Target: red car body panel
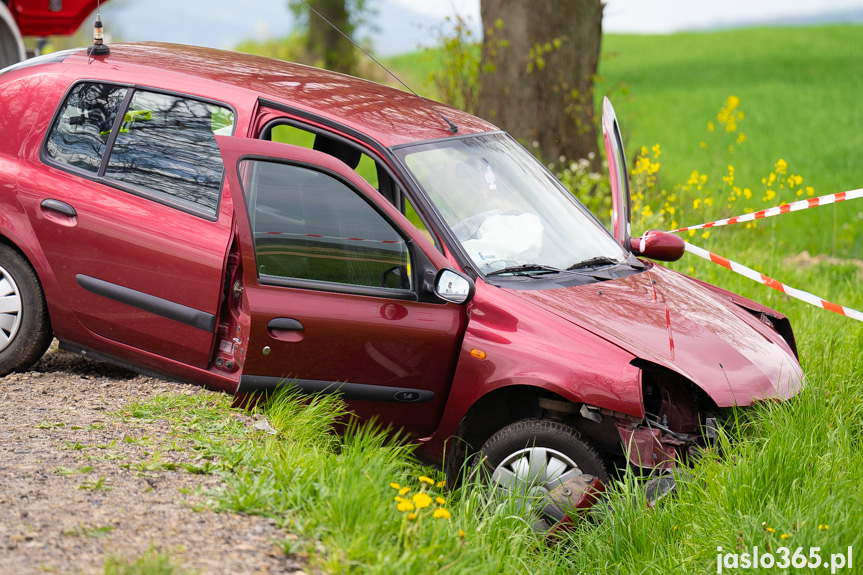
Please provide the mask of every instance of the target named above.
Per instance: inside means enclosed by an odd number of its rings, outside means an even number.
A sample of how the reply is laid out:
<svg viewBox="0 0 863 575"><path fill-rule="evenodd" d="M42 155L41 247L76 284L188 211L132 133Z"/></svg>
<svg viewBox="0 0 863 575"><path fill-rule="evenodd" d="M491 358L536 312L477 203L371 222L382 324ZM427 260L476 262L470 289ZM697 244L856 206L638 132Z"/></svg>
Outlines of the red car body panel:
<svg viewBox="0 0 863 575"><path fill-rule="evenodd" d="M438 243L436 248L389 201L340 160L317 151L255 139L273 119L297 123L353 143L391 172L394 184L421 199L423 192L410 180L389 147L455 136L426 103L405 92L323 70L236 53L162 44L111 45L111 56L90 58L82 50L57 61L16 69L0 76L0 236L19 248L34 267L44 290L55 335L71 349L119 361L134 367L240 394L246 381L338 382L399 395L379 402L356 397L348 402L359 415L390 423L422 438L421 455L440 462L447 442L482 399L510 389L527 389L574 404L595 407L624 420L645 418L643 366L648 363L682 376L707 393L717 406L746 405L761 399L786 398L797 393L803 381L790 329L781 335L756 313L784 320L777 312L657 266L624 278L574 287L524 290L500 287L477 276L473 298L466 306L420 297L400 299L260 283L237 163L247 157L309 166L343 180L388 220L410 244L417 268L425 264L426 272L465 267L443 230L428 226ZM227 172L215 221L194 216L47 163L39 155L55 114L72 85L79 80L117 83L197 97L224 104L234 111L234 138L217 136ZM216 319L212 330L191 327L84 288L82 276L162 299ZM459 136L496 131L495 126L461 111L435 104L459 129ZM296 320L303 328L285 333L268 327L273 319ZM45 200L56 200L75 208L73 217L43 207ZM619 212L629 204L624 190L617 188ZM629 222L617 221L620 240L626 240ZM404 390L423 394L423 402L413 402ZM415 271L414 286L430 282ZM432 209L418 202L419 212Z"/></svg>
<svg viewBox="0 0 863 575"><path fill-rule="evenodd" d="M57 3L59 9L52 9L55 3L47 0L8 0L7 5L17 24L22 35L30 36L70 35L75 33L84 22L85 18L96 10L98 2L94 0L63 0Z"/></svg>
<svg viewBox="0 0 863 575"><path fill-rule="evenodd" d="M563 289L519 292L520 297L531 300L639 357L669 368L683 375L709 394L719 407L750 404L763 399L788 399L800 390L802 373L788 344L773 330L744 310L729 305L681 274L656 266L651 271L611 282Z"/></svg>

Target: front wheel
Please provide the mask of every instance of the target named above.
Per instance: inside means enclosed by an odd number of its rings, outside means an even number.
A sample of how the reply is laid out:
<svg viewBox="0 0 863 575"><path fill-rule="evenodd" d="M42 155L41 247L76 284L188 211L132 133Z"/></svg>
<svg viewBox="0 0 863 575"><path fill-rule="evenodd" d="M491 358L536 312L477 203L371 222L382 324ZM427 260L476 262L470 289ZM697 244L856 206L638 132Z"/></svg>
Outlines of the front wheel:
<svg viewBox="0 0 863 575"><path fill-rule="evenodd" d="M40 359L50 344L52 335L45 299L37 276L26 260L17 252L6 245L0 244L0 377L12 372L27 369Z"/></svg>
<svg viewBox="0 0 863 575"><path fill-rule="evenodd" d="M540 419L530 419L513 423L503 428L489 438L482 447L474 466L493 484L504 491L531 496L541 500L547 496L557 487L571 479L584 475L594 476L604 483L608 483L609 475L604 459L574 428L559 422ZM542 520L548 521L541 529L556 521L556 517L545 517L542 502L538 511Z"/></svg>

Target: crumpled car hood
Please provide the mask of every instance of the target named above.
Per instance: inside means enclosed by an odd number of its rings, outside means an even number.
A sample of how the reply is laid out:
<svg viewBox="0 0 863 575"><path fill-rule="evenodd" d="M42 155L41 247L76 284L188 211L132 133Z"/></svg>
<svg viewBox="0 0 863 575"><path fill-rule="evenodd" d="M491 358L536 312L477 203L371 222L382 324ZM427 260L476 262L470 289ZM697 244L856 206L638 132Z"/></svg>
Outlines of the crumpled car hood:
<svg viewBox="0 0 863 575"><path fill-rule="evenodd" d="M685 276L657 265L649 270L620 279L567 288L519 291L518 295L584 328L641 358L666 367L688 378L711 396L718 406L747 405L762 399L786 399L799 393L804 381L803 373L793 351L779 334L744 309L700 286Z"/></svg>

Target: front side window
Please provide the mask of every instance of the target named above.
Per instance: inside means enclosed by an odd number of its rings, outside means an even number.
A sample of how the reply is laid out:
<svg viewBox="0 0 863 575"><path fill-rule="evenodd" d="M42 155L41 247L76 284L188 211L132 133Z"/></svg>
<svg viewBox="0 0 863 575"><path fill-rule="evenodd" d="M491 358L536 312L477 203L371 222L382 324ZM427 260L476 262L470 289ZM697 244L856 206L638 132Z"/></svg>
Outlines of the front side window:
<svg viewBox="0 0 863 575"><path fill-rule="evenodd" d="M127 92L127 87L92 83L80 83L69 94L54 124L46 144L46 155L56 162L76 167L95 174L99 171L108 140Z"/></svg>
<svg viewBox="0 0 863 575"><path fill-rule="evenodd" d="M295 279L353 286L385 288L409 291L411 287L409 250L405 240L377 210L364 200L358 192L332 176L308 168L261 160L243 160L239 166L254 242L258 276L265 282L269 279Z"/></svg>
<svg viewBox="0 0 863 575"><path fill-rule="evenodd" d="M65 165L84 170L97 177L125 184L128 191L189 212L210 217L216 216L224 166L215 139L216 134L232 135L235 115L228 108L191 98L136 89L108 84L87 82L75 85L67 97L47 138L44 150L46 159L57 165Z"/></svg>

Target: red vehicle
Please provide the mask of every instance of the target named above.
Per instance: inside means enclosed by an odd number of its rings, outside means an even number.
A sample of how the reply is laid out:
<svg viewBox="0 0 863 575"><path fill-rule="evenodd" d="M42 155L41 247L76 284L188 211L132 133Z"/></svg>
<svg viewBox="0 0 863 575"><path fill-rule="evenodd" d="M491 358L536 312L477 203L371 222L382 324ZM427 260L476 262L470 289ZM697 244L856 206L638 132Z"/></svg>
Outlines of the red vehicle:
<svg viewBox="0 0 863 575"><path fill-rule="evenodd" d="M26 56L22 36L44 37L54 35L72 35L79 29L86 17L97 10L98 0L3 0L0 4L0 68L24 60Z"/></svg>
<svg viewBox="0 0 863 575"><path fill-rule="evenodd" d="M804 385L789 321L772 309L639 258L679 259L681 240L663 233L629 238L628 187L620 135L609 103L603 121L616 207L612 234L514 139L478 117L435 103L457 133L425 102L408 93L323 70L236 53L163 44L112 45L110 56L89 57L83 49L41 57L0 72L0 374L29 368L55 336L66 350L177 380L203 384L244 398L289 384L310 393L339 391L356 414L402 428L420 443L418 454L453 471L479 450L500 485L532 481L546 490L585 473L605 480L615 464L662 471L705 442L718 408L794 396Z"/></svg>

